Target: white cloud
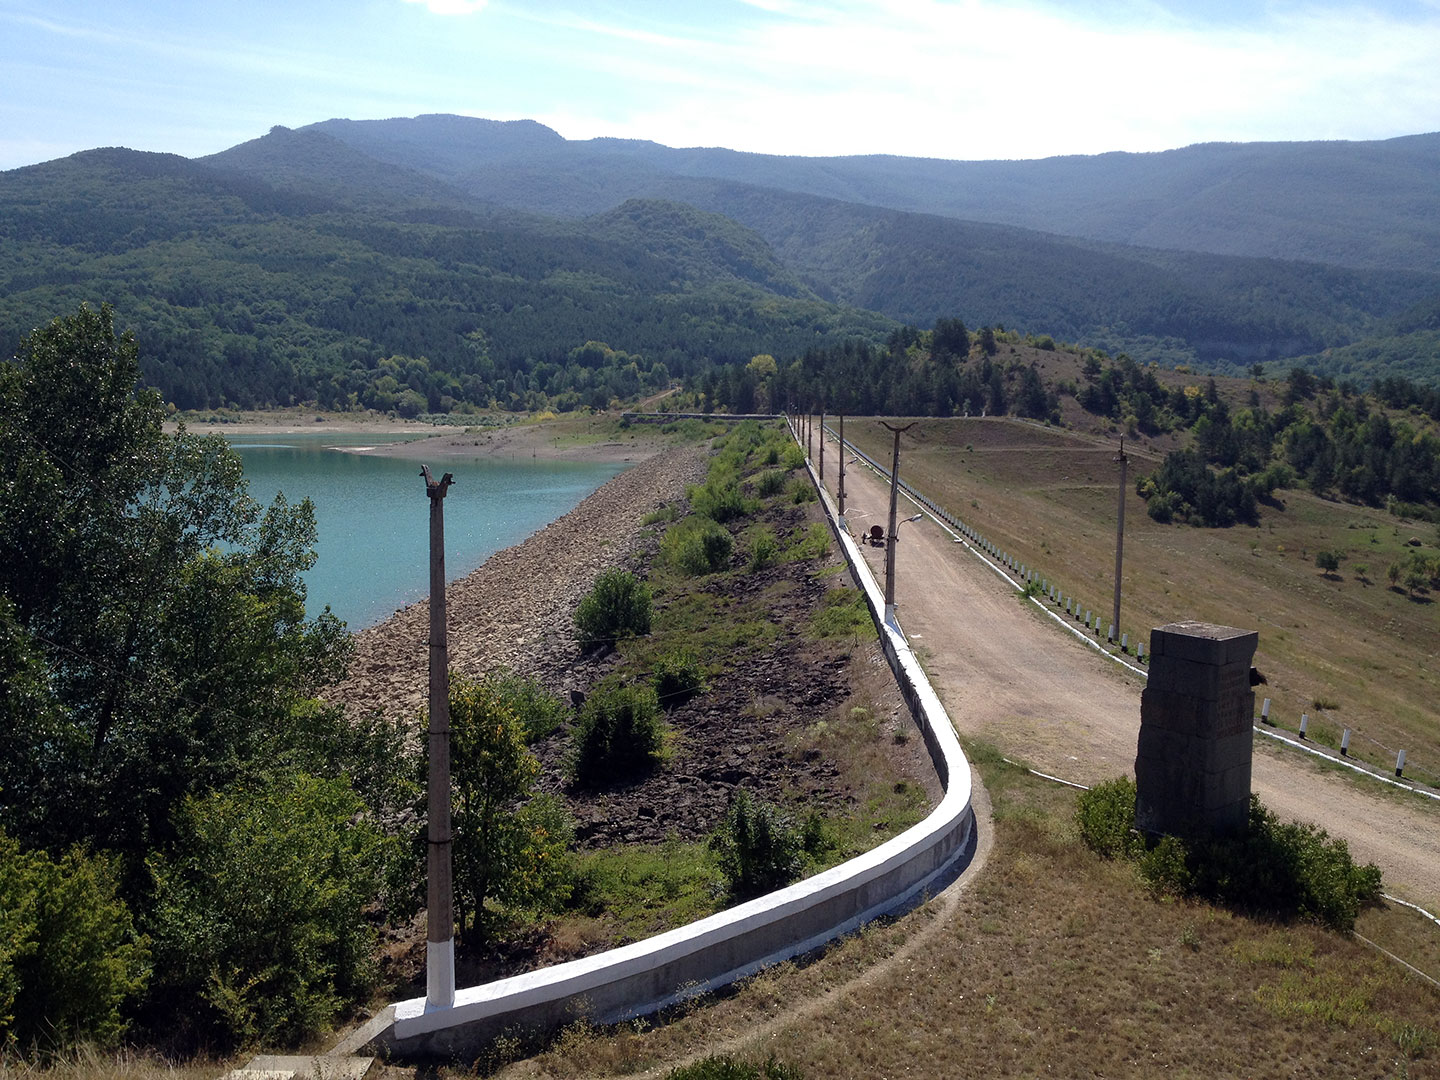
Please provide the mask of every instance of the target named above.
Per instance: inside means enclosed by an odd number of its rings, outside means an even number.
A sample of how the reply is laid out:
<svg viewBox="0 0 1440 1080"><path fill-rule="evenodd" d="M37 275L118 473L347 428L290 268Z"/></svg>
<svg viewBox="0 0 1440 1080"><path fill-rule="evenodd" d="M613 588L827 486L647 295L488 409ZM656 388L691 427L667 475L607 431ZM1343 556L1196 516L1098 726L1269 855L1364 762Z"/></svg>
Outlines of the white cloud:
<svg viewBox="0 0 1440 1080"><path fill-rule="evenodd" d="M1160 150L1199 141L1386 137L1435 127L1433 103L1440 99L1440 20L1428 5L1397 13L1347 6L1288 4L1250 9L1242 22L1195 18L1150 0L1125 3L1122 19L1086 10L984 0L742 0L756 16L719 27L631 25L614 15L607 25L568 23L611 42L581 59L594 73L629 85L633 104L619 111L612 103L586 117L584 101L571 101L547 120L572 138L598 133L650 138L673 145L726 145L741 149L808 154L885 152L970 158L1029 157L1111 150Z"/></svg>
<svg viewBox="0 0 1440 1080"><path fill-rule="evenodd" d="M465 16L479 13L487 7L489 0L404 0L404 2L421 4L433 14L444 16Z"/></svg>

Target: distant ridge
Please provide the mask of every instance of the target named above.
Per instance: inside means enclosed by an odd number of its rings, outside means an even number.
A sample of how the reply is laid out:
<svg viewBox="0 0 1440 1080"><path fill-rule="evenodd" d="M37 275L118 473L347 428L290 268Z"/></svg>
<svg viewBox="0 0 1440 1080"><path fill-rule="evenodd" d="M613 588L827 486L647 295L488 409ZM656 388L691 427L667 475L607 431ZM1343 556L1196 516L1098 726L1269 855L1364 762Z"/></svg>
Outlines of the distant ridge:
<svg viewBox="0 0 1440 1080"><path fill-rule="evenodd" d="M1157 248L1318 262L1356 268L1440 271L1440 132L1367 142L1211 143L1156 153L1112 153L1021 161L964 161L888 156L804 158L699 148L676 149L641 140L603 139L569 141L535 121L499 122L454 116L424 116L406 120L328 121L311 126L385 161L430 173L476 196L535 212L582 215L607 209L629 198L657 195L666 180L681 178L725 180L864 204L1018 227L1092 240Z"/></svg>

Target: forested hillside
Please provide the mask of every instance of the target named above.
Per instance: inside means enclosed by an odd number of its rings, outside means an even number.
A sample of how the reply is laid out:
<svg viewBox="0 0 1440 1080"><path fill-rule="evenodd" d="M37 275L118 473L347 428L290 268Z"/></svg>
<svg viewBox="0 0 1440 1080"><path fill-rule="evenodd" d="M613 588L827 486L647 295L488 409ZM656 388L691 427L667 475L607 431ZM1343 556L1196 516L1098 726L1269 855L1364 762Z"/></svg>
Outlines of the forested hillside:
<svg viewBox="0 0 1440 1080"><path fill-rule="evenodd" d="M571 141L532 121L505 123L455 116L422 116L378 121L329 120L305 128L325 133L380 160L428 171L477 196L546 213L586 215L631 197L661 194L669 178L708 178L850 202L1138 246L1329 263L1353 267L1440 271L1440 208L1435 199L1435 177L1440 169L1440 133L1368 142L1204 144L1158 153L1114 153L1023 161L952 161L919 157L874 156L807 158L741 153L720 148L672 148L641 140L600 139Z"/></svg>
<svg viewBox="0 0 1440 1080"><path fill-rule="evenodd" d="M343 148L321 159L331 173L293 172L286 188L168 155L106 149L0 175L0 332L9 349L29 330L84 303L112 302L118 321L145 342L145 378L179 407L262 407L314 400L324 407L364 406L413 413L495 403L508 408L599 405L663 387L698 364L742 362L761 350L795 351L848 337L880 338L894 325L878 315L824 303L774 260L763 241L735 223L687 208L632 207L582 223L484 216L429 182L379 166L376 181ZM303 146L307 166L317 161L314 143Z"/></svg>
<svg viewBox="0 0 1440 1080"><path fill-rule="evenodd" d="M778 158L614 140L568 141L541 124L440 117L282 128L201 161L108 148L0 175L0 342L8 343L83 302L107 302L144 343L145 378L179 408L300 404L420 413L470 408L601 407L664 388L675 378L744 364L762 352L784 359L855 340L878 344L902 324L927 328L943 317L1042 334L1146 361L1225 373L1296 364L1363 383L1395 373L1420 384L1440 384L1440 271L1418 247L1363 269L1330 263L1229 256L1103 242L951 217L964 191L1004 190L1012 207L1062 206L1079 232L1153 241L1162 236L1138 219L1173 218L1193 248L1207 247L1196 184L1224 204L1234 230L1269 255L1321 253L1326 235L1339 247L1404 231L1423 248L1432 208L1415 186L1436 140L1186 150L1153 155L1004 163ZM1305 172L1285 206L1247 180L1292 166ZM1107 206L1136 220L1097 226Z"/></svg>

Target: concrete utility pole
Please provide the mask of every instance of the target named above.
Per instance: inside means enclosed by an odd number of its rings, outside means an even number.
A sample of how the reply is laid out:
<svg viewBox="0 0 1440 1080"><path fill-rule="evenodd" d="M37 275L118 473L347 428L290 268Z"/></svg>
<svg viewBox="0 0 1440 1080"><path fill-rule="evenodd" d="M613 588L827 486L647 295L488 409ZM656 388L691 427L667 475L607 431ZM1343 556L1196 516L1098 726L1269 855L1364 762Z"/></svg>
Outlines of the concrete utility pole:
<svg viewBox="0 0 1440 1080"><path fill-rule="evenodd" d="M429 670L427 912L427 1008L450 1008L454 1005L455 990L450 761L450 723L448 701L448 650L445 593L443 499L454 478L448 472L436 483L427 465L421 470L430 504L430 543Z"/></svg>
<svg viewBox="0 0 1440 1080"><path fill-rule="evenodd" d="M1124 451L1124 435L1120 440L1120 451L1116 459L1120 465L1115 572L1112 625L1117 636L1120 632L1121 584L1122 580L1123 538L1128 459Z"/></svg>
<svg viewBox="0 0 1440 1080"><path fill-rule="evenodd" d="M838 511L839 523L842 529L846 527L845 516L845 457L846 453L844 439L844 415L840 413L839 422L839 474L837 488Z"/></svg>
<svg viewBox="0 0 1440 1080"><path fill-rule="evenodd" d="M897 514L898 492L898 477L900 438L901 433L915 426L915 422L898 428L882 421L882 425L894 434L894 446L892 462L885 577L885 622L894 624L895 618L895 551L898 538Z"/></svg>
<svg viewBox="0 0 1440 1080"><path fill-rule="evenodd" d="M807 460L813 460L814 456L813 447L813 414L807 407L806 420L806 452Z"/></svg>
<svg viewBox="0 0 1440 1080"><path fill-rule="evenodd" d="M825 456L824 443L825 413L822 407L820 414L819 437L819 479L822 489L824 484L824 474Z"/></svg>

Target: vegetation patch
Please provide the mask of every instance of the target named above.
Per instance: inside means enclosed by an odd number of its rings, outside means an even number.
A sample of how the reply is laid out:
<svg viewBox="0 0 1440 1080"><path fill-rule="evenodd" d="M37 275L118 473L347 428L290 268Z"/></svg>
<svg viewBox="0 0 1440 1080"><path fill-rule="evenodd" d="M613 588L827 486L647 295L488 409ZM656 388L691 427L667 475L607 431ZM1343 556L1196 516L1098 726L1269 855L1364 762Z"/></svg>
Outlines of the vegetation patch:
<svg viewBox="0 0 1440 1080"><path fill-rule="evenodd" d="M1136 861L1141 875L1154 891L1175 895L1194 895L1280 918L1310 918L1342 932L1351 930L1362 906L1380 899L1381 873L1373 864L1356 867L1343 840L1332 840L1324 830L1310 824L1282 823L1252 795L1247 830L1240 837L1190 840L1167 836L1148 841L1135 832L1135 782L1123 777L1081 793L1077 807L1077 825L1090 848L1108 858L1122 857Z"/></svg>

